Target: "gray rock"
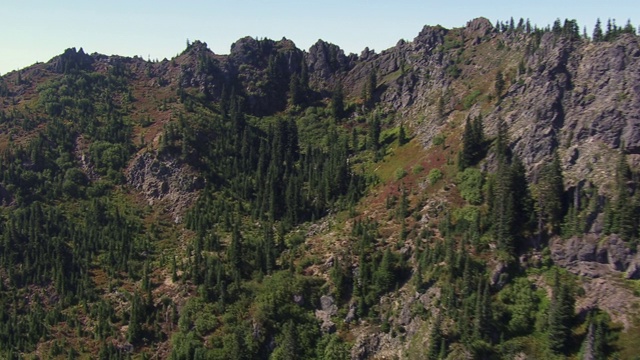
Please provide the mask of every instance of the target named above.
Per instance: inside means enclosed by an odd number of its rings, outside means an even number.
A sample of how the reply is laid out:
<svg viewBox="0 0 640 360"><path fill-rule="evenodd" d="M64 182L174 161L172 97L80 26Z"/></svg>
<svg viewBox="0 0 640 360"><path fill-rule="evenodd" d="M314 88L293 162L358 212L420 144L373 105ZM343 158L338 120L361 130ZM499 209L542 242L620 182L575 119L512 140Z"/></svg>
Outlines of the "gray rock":
<svg viewBox="0 0 640 360"><path fill-rule="evenodd" d="M326 42L322 40L318 40L309 50L306 59L310 73L318 82L328 80L338 72L343 72L349 70L353 65L355 58L354 56L347 57L342 49L336 45Z"/></svg>
<svg viewBox="0 0 640 360"><path fill-rule="evenodd" d="M577 261L595 261L598 257L598 238L593 234L582 237L574 237L564 240L565 239L556 238L551 241L550 246L552 260L556 263L562 266L568 266Z"/></svg>
<svg viewBox="0 0 640 360"><path fill-rule="evenodd" d="M558 265L567 269L572 273L590 278L599 278L611 273L612 270L608 262L608 247L598 246L598 237L594 234L589 234L582 237L573 237L569 239L554 238L550 243L551 256L553 261Z"/></svg>
<svg viewBox="0 0 640 360"><path fill-rule="evenodd" d="M488 19L482 17L478 18L472 20L468 22L466 28L465 26L464 32L465 36L471 38L481 39L489 34L495 30L492 24ZM478 42L474 42L477 44Z"/></svg>
<svg viewBox="0 0 640 360"><path fill-rule="evenodd" d="M606 249L607 257L607 262L614 270L619 271L625 271L629 265L630 261L630 251L627 245L615 234L611 235L604 240L601 246L602 248Z"/></svg>
<svg viewBox="0 0 640 360"><path fill-rule="evenodd" d="M577 261L596 261L597 242L593 241L583 241L583 243L579 246L577 254Z"/></svg>
<svg viewBox="0 0 640 360"><path fill-rule="evenodd" d="M402 308L397 318L397 322L399 325L406 326L410 324L412 320L413 317L412 310L411 310L414 304L414 303L417 299L413 298L415 299L407 300L403 303Z"/></svg>
<svg viewBox="0 0 640 360"><path fill-rule="evenodd" d="M421 302L425 309L429 309L433 308L433 304L439 299L441 295L441 291L439 287L430 287L424 294L420 295L419 300Z"/></svg>
<svg viewBox="0 0 640 360"><path fill-rule="evenodd" d="M331 333L335 332L336 328L336 324L332 321L330 316L325 312L320 310L316 310L315 313L316 318L321 321L320 330L326 333Z"/></svg>
<svg viewBox="0 0 640 360"><path fill-rule="evenodd" d="M628 279L636 280L640 279L640 254L636 253L636 256L634 256L629 265L626 271L625 277Z"/></svg>
<svg viewBox="0 0 640 360"><path fill-rule="evenodd" d="M349 305L349 309L346 316L345 317L344 321L347 323L349 323L353 322L356 318L357 303L353 302Z"/></svg>
<svg viewBox="0 0 640 360"><path fill-rule="evenodd" d="M575 263L568 266L567 269L571 272L578 275L590 278L599 278L604 276L611 272L607 264L602 264L595 262L579 261Z"/></svg>
<svg viewBox="0 0 640 360"><path fill-rule="evenodd" d="M131 187L141 192L150 205L158 200L167 202L175 221L181 219L184 212L195 199L198 191L204 187L205 183L204 179L199 176L187 165L173 157L167 156L160 158L150 152L144 152L135 157L125 171L127 182Z"/></svg>
<svg viewBox="0 0 640 360"><path fill-rule="evenodd" d="M608 257L607 248L602 246L598 246L596 252L596 257L595 261L602 264L608 264Z"/></svg>
<svg viewBox="0 0 640 360"><path fill-rule="evenodd" d="M356 360L360 360L369 359L376 353L380 346L380 338L378 334L371 334L358 337L352 349L351 354L351 359Z"/></svg>
<svg viewBox="0 0 640 360"><path fill-rule="evenodd" d="M505 286L508 279L508 275L507 271L508 267L506 263L502 262L498 262L494 267L491 273L490 278L490 285L495 288L500 289Z"/></svg>
<svg viewBox="0 0 640 360"><path fill-rule="evenodd" d="M335 332L336 324L332 321L331 317L337 315L338 308L333 297L327 295L323 295L320 300L320 309L315 311L315 317L321 321L321 330L327 333L331 333Z"/></svg>
<svg viewBox="0 0 640 360"><path fill-rule="evenodd" d="M321 310L326 312L331 316L335 316L337 313L338 308L333 297L327 295L323 295L320 299L321 306Z"/></svg>

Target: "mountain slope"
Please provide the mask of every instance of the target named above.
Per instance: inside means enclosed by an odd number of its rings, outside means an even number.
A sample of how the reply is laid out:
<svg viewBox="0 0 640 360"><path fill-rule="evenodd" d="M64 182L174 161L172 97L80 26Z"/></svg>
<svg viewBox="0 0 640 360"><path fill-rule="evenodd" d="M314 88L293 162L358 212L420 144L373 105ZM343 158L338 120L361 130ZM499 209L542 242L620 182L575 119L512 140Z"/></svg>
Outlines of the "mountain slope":
<svg viewBox="0 0 640 360"><path fill-rule="evenodd" d="M426 26L415 39L379 53L345 54L338 46L320 41L304 52L288 40L242 38L232 45L230 55L215 55L201 42L190 43L178 57L158 62L66 50L60 57L0 77L1 218L0 271L0 353L5 358L165 358L468 358L631 357L638 349L633 340L639 329L637 308L639 198L637 165L640 146L640 46L634 29L613 27L600 40L581 37L573 20L544 29L500 24L498 29L485 19L475 19L459 29Z"/></svg>

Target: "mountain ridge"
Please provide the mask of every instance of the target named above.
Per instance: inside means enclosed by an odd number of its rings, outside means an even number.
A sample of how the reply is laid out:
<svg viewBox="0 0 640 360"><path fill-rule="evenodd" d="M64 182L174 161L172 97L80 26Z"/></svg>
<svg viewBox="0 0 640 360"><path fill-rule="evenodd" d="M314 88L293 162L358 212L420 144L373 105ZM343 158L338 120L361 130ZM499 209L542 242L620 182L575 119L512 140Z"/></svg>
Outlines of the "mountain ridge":
<svg viewBox="0 0 640 360"><path fill-rule="evenodd" d="M379 53L345 54L338 46L320 40L305 52L290 40L241 38L232 45L229 55L214 55L203 42L194 41L174 59L157 62L70 49L48 61L0 77L0 147L2 151L1 292L24 294L28 301L7 305L0 318L23 319L38 305L50 314L50 327L62 332L77 331L67 356L104 354L103 359L156 354L163 358L286 357L298 351L312 358L369 358L396 357L471 358L629 355L638 347L630 341L639 329L633 304L637 302L638 254L638 163L640 159L640 44L635 31L611 28L603 39L584 39L570 19L543 30L524 24L497 24L480 17L461 28L424 27L413 41L403 41ZM18 351L2 354L12 359L25 355L62 357L60 338L40 326L29 330L14 328L21 341L0 333L0 340ZM56 243L57 258L45 259L51 243ZM58 295L39 303L44 288ZM101 329L96 339L85 334L92 329Z"/></svg>
<svg viewBox="0 0 640 360"><path fill-rule="evenodd" d="M456 64L450 52L433 53L437 46L444 47L444 36L451 31L438 27L425 26L415 39L408 43L402 40L394 47L377 54L365 49L360 56L353 54L347 55L337 46L320 40L307 51L297 49L291 40L272 41L267 39L259 40L248 37L240 39L233 44L229 55L215 55L199 40L188 46L178 58L150 64L151 72L168 71L165 64L176 62L186 66L179 75L182 86L198 88L216 101L222 93L222 88L239 76L238 68L242 65L254 67L263 72L268 64L268 57L279 53L286 58L280 66L289 73L299 72L303 56L308 67L310 83L320 92L317 96L327 96L337 81L342 82L349 97L354 98L360 97L367 73L364 68L375 66L383 81L380 88L376 90L381 103L395 111L400 111L415 118L418 107L434 114L433 105L415 104L415 98L434 98L433 90L447 88L452 80L441 73L445 70L453 71ZM508 86L504 95L507 104L510 98L520 96L532 86L531 81L546 81L551 77L564 76L570 82L573 75L566 72L566 62L574 62L574 72L591 65L578 65L581 54L576 55L574 59L564 58L576 51L576 40L556 42L552 33L547 32L541 40L544 52L560 52L551 61L556 63L538 64L538 69L549 66L554 68L528 77L513 74L511 81L520 76L519 84ZM578 49L597 53L585 62L602 69L584 70L608 73L603 67L604 61L597 62L597 58L607 57L607 63L614 63L615 58L628 58L630 63L617 61L616 70L632 74L637 64L634 60L637 56L637 40L632 36L624 35L608 48L617 50L595 50L593 43L577 45ZM51 59L47 64L47 68L54 73L64 72L64 63L70 61L80 68L95 60L99 64L110 62L135 62L137 67L150 63L139 58L110 57L98 54L88 55L81 50L74 54L70 52ZM274 105L265 105L266 102L275 102L263 93L266 89L252 88L253 84L240 78L239 86L248 91L248 107L256 113L265 114L283 111L287 104L280 100ZM624 109L625 117L632 120L613 129L613 133L622 132L623 137L619 138L614 134L608 135L607 144L616 147L624 143L628 152L635 154L638 141L636 129L637 114L629 109ZM465 28L453 29L460 32L458 41L478 43L485 37L496 38L495 27L486 19L480 18L469 22ZM202 62L205 58L213 60L205 66L212 66L208 80L193 62L195 58ZM569 92L576 97L580 96L577 92L562 90L575 85L558 83L556 101L564 102L564 94ZM415 77L427 71L440 71L430 83L418 82ZM278 84L274 98L286 98L289 84ZM562 125L564 114L557 114L540 114L544 118L552 118L554 126ZM505 110L490 112L487 117L519 117ZM521 139L522 135L516 134L515 148L520 154L526 146L520 146L518 142L523 141L530 144L535 139ZM530 56L524 65L530 72L541 59ZM524 155L526 166L541 162L543 158ZM506 36L505 41L522 41L523 34ZM429 60L428 65L411 60L418 54ZM461 99L453 99L458 104L449 103L450 111L461 105ZM485 80L483 95L488 96L490 84ZM624 48L628 48L629 54L611 53ZM546 104L545 108L559 108L561 104ZM615 80L634 83L635 78ZM546 156L550 155L552 146L547 145ZM191 58L191 65L182 64L180 60L187 61ZM420 67L417 69L400 69L401 65L405 67ZM547 142L551 140L538 138L535 142ZM409 75L400 75L397 71L407 71ZM608 43L600 43L598 47L602 49ZM575 139L558 139L566 143ZM492 69L486 68L480 70L486 73ZM585 125L571 124L572 128ZM578 90L589 91L582 86ZM175 80L176 75L174 71L171 75ZM536 112L547 111L530 109ZM68 59L74 56L78 59Z"/></svg>

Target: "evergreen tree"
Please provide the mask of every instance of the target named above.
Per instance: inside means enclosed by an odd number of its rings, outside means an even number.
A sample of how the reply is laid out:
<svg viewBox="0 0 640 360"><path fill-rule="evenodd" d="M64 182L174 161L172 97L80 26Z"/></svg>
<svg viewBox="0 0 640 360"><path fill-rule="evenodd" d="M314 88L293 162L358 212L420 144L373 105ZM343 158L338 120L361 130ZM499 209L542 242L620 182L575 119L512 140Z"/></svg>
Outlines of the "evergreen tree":
<svg viewBox="0 0 640 360"><path fill-rule="evenodd" d="M591 354L591 359L598 360L604 360L610 358L612 347L610 343L613 337L609 325L610 319L607 313L596 310L589 313L586 322L588 325L587 335L584 341L582 352L585 354Z"/></svg>
<svg viewBox="0 0 640 360"><path fill-rule="evenodd" d="M472 128L471 122L469 117L467 117L465 122L465 126L463 134L462 143L462 149L459 154L458 165L460 171L462 171L473 164L474 156L474 149L475 145L474 140L474 134Z"/></svg>
<svg viewBox="0 0 640 360"><path fill-rule="evenodd" d="M593 42L600 42L604 40L604 36L600 19L598 18L595 25L592 37Z"/></svg>
<svg viewBox="0 0 640 360"><path fill-rule="evenodd" d="M498 135L495 141L494 149L497 160L497 170L489 188L490 210L492 218L492 228L498 248L508 254L512 254L514 249L514 243L516 232L516 200L514 190L516 186L514 183L514 175L510 164L511 156L508 145L508 135L505 121L500 120L498 124Z"/></svg>
<svg viewBox="0 0 640 360"><path fill-rule="evenodd" d="M501 70L499 70L496 74L495 80L495 84L496 96L500 99L505 86L505 81Z"/></svg>
<svg viewBox="0 0 640 360"><path fill-rule="evenodd" d="M559 18L558 18L553 22L552 33L555 35L559 35L562 33L562 29L561 22Z"/></svg>
<svg viewBox="0 0 640 360"><path fill-rule="evenodd" d="M142 325L145 320L145 312L143 303L137 291L133 296L131 303L129 317L129 325L127 333L127 339L130 343L135 344L140 340L142 333Z"/></svg>
<svg viewBox="0 0 640 360"><path fill-rule="evenodd" d="M517 234L521 234L529 228L531 217L533 213L533 202L529 188L524 165L519 157L514 155L512 158L510 171L513 196L515 202L514 207L514 230Z"/></svg>
<svg viewBox="0 0 640 360"><path fill-rule="evenodd" d="M290 78L289 89L289 103L294 106L302 104L304 100L304 92L301 83L301 81L297 74L293 74Z"/></svg>
<svg viewBox="0 0 640 360"><path fill-rule="evenodd" d="M442 342L444 339L441 328L442 324L442 315L439 313L434 320L431 329L429 339L429 346L427 350L426 358L430 360L434 360L438 359L441 351L441 347L443 347Z"/></svg>
<svg viewBox="0 0 640 360"><path fill-rule="evenodd" d="M631 24L631 20L629 18L624 28L620 31L623 33L626 33L634 35L636 35L636 31L635 27Z"/></svg>
<svg viewBox="0 0 640 360"><path fill-rule="evenodd" d="M536 211L538 214L538 229L540 236L546 224L547 230L552 233L556 233L562 216L563 194L564 190L562 170L560 165L560 161L557 153L554 153L552 161L544 165L540 171L536 187Z"/></svg>
<svg viewBox="0 0 640 360"><path fill-rule="evenodd" d="M478 161L479 161L482 154L482 149L484 141L483 124L482 116L478 115L472 122L468 117L466 120L463 136L463 140L461 153L459 155L459 160L458 164L461 171L468 167L473 165Z"/></svg>
<svg viewBox="0 0 640 360"><path fill-rule="evenodd" d="M238 285L240 280L242 272L243 262L243 250L242 237L240 233L239 225L237 222L233 227L233 229L230 243L227 250L227 260L234 278L234 280Z"/></svg>
<svg viewBox="0 0 640 360"><path fill-rule="evenodd" d="M374 108L375 102L375 93L377 86L377 77L375 69L371 69L365 83L363 90L363 94L364 110L370 110Z"/></svg>
<svg viewBox="0 0 640 360"><path fill-rule="evenodd" d="M387 248L374 274L375 287L376 287L378 295L381 295L391 290L395 283L394 262L393 255L388 248Z"/></svg>
<svg viewBox="0 0 640 360"><path fill-rule="evenodd" d="M579 38L580 37L578 24L576 20L573 20L565 19L562 30L562 33L570 39L574 40Z"/></svg>
<svg viewBox="0 0 640 360"><path fill-rule="evenodd" d="M476 294L476 299L475 320L473 325L474 329L474 339L485 340L485 341L489 340L488 336L492 333L491 321L492 317L491 300L489 290L489 284L485 281L478 282L478 290Z"/></svg>
<svg viewBox="0 0 640 360"><path fill-rule="evenodd" d="M398 133L398 145L400 146L404 145L407 141L407 137L403 122L402 124L401 122Z"/></svg>
<svg viewBox="0 0 640 360"><path fill-rule="evenodd" d="M344 109L344 98L343 87L341 83L339 83L334 90L332 94L331 107L331 112L333 117L334 117L335 122L343 118L345 110Z"/></svg>
<svg viewBox="0 0 640 360"><path fill-rule="evenodd" d="M617 28L615 24L615 20L608 19L607 22L606 31L604 35L604 39L605 41L609 41L614 40L617 35Z"/></svg>
<svg viewBox="0 0 640 360"><path fill-rule="evenodd" d="M332 267L330 271L329 275L335 287L335 291L336 299L339 302L345 299L346 291L347 279L347 275L343 269L337 256L336 256Z"/></svg>
<svg viewBox="0 0 640 360"><path fill-rule="evenodd" d="M552 298L550 304L548 316L548 338L550 347L553 351L562 352L566 350L570 336L574 313L575 300L569 286L560 280L558 270L554 274L554 282L552 288Z"/></svg>
<svg viewBox="0 0 640 360"><path fill-rule="evenodd" d="M297 327L295 323L291 320L284 325L282 333L281 340L276 350L273 357L274 359L291 360L300 359L300 356L302 349L299 348L297 332Z"/></svg>
<svg viewBox="0 0 640 360"><path fill-rule="evenodd" d="M381 123L378 114L373 114L370 121L369 128L369 147L376 152L380 149L380 145Z"/></svg>
<svg viewBox="0 0 640 360"><path fill-rule="evenodd" d="M630 184L632 184L632 174L623 149L621 152L616 170L616 195L615 199L609 207L605 214L609 219L606 230L610 233L617 233L626 241L630 241L635 240L638 234L637 227L637 219L638 221L636 199L632 195L630 188Z"/></svg>

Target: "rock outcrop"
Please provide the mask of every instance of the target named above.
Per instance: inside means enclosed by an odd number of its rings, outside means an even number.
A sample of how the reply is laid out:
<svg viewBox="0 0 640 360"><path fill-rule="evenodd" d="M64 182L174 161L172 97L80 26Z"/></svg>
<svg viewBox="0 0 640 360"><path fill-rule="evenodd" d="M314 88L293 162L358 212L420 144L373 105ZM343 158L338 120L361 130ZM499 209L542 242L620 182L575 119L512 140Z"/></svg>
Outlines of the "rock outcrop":
<svg viewBox="0 0 640 360"><path fill-rule="evenodd" d="M204 187L204 180L184 164L174 158L166 157L157 157L151 153L145 152L135 157L126 171L127 182L135 189L141 192L151 206L160 201L166 202L165 206L172 212L173 219L177 223L181 222L185 210L190 206L197 196L197 191Z"/></svg>
<svg viewBox="0 0 640 360"><path fill-rule="evenodd" d="M339 46L320 40L318 40L309 50L306 56L306 60L308 68L313 80L319 85L335 76L339 72L346 72L352 68L357 57L352 54L347 56Z"/></svg>
<svg viewBox="0 0 640 360"><path fill-rule="evenodd" d="M144 64L150 73L165 82L170 81L182 88L196 88L211 100L219 100L225 88L243 97L245 109L256 115L270 115L286 109L291 76L300 75L304 64L309 87L305 97L309 102L325 98L341 83L349 100L359 105L368 76L374 71L378 80L373 96L383 111L394 111L426 147L434 137L449 126L460 126L462 116L484 114L487 135L494 135L498 120L503 119L509 127L510 147L522 160L531 176L557 151L561 157L567 187L586 179L605 192L615 163L612 159L622 147L634 163L640 163L640 48L638 35L623 34L611 41L593 42L547 32L535 34L522 31L498 32L487 18L470 20L464 28L448 30L440 26L425 26L412 41L401 40L392 48L377 52L366 48L359 55L347 54L336 45L320 40L307 51L300 50L288 39L278 41L245 37L233 43L229 55L214 55L203 42L195 41L170 66L168 62ZM55 71L64 71L65 67L87 67L101 57L70 49L47 65ZM506 85L499 95L494 89L497 73L501 74ZM478 98L492 106L475 106Z"/></svg>
<svg viewBox="0 0 640 360"><path fill-rule="evenodd" d="M323 332L331 333L335 331L336 324L330 318L337 315L338 308L332 296L325 295L320 298L320 309L316 310L315 313L316 318L321 321L321 328Z"/></svg>
<svg viewBox="0 0 640 360"><path fill-rule="evenodd" d="M623 242L618 235L610 235L600 239L596 234L592 234L582 237L574 237L565 240L561 239L555 239L550 243L551 257L555 263L565 268L578 275L585 276L591 278L598 278L613 273L624 274L627 278L634 279L638 279L638 249L632 251L627 243Z"/></svg>
<svg viewBox="0 0 640 360"><path fill-rule="evenodd" d="M62 54L52 59L49 63L49 69L58 73L67 73L73 71L86 70L90 69L94 61L93 57L85 53L81 47L78 51L76 48L69 48Z"/></svg>
<svg viewBox="0 0 640 360"><path fill-rule="evenodd" d="M613 320L622 323L627 329L632 323L630 316L637 299L629 289L619 283L620 279L624 277L628 279L639 279L639 257L637 251L633 251L616 235L611 235L602 239L593 234L582 237L574 237L565 240L557 238L550 242L551 257L556 264L583 278L581 282L585 295L578 302L576 307L579 312L583 312L598 308L607 311Z"/></svg>

